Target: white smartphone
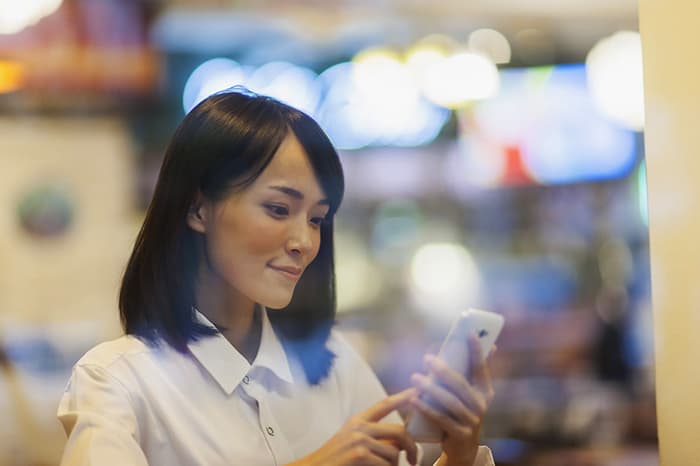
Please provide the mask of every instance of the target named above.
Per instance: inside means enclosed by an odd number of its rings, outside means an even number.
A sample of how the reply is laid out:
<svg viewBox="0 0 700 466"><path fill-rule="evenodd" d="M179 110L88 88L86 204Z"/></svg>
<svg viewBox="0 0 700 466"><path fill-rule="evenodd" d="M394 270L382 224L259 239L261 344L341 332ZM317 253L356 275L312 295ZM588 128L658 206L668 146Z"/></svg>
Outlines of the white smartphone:
<svg viewBox="0 0 700 466"><path fill-rule="evenodd" d="M443 361L451 368L468 376L470 371L469 364L468 336L473 333L477 335L481 348L482 354L485 358L491 350L504 324L503 316L493 312L470 308L461 312L454 320L450 329L441 346L438 356ZM432 443L439 442L442 437L442 431L434 424L417 411L412 411L407 422L407 430L417 442ZM426 397L425 401L429 404L436 405L430 398Z"/></svg>

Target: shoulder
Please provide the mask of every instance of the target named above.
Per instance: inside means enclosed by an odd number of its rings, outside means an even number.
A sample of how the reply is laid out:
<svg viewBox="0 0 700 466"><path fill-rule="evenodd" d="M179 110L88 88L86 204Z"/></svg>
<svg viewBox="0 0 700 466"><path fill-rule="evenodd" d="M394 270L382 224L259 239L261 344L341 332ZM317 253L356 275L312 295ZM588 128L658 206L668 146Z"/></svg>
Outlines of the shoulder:
<svg viewBox="0 0 700 466"><path fill-rule="evenodd" d="M140 390L140 381L145 374L152 373L159 364L158 352L163 351L162 346L155 346L131 335L125 335L116 339L98 344L89 350L74 364L71 376L66 389L67 394L76 398L81 392L102 393L104 397L119 394L126 395L130 398Z"/></svg>
<svg viewBox="0 0 700 466"><path fill-rule="evenodd" d="M85 353L75 364L75 368L86 367L98 367L104 369L108 369L121 362L136 358L141 355L150 353L154 351L154 347L138 338L131 335L125 335L116 339L98 344Z"/></svg>
<svg viewBox="0 0 700 466"><path fill-rule="evenodd" d="M138 412L143 406L138 384L139 372L134 370L135 365L129 361L143 354L149 354L152 350L150 346L133 336L123 336L114 340L98 344L82 356L75 364L58 406L57 414L67 433L80 432L90 427L109 428L119 425L128 431L138 432Z"/></svg>

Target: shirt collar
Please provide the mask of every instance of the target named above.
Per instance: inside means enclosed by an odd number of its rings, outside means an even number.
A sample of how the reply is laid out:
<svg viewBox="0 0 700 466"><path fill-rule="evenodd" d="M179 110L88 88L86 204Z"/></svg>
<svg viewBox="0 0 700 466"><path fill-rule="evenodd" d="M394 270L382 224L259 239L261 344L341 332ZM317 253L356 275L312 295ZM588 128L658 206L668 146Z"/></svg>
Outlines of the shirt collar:
<svg viewBox="0 0 700 466"><path fill-rule="evenodd" d="M190 342L187 346L193 355L210 374L227 394L231 394L253 367L263 367L268 369L279 379L291 385L294 381L286 353L267 316L267 311L263 308L261 312L262 327L260 345L256 358L251 365L241 353L220 333L210 336L201 337L195 342ZM204 325L214 328L216 327L202 314L197 310L195 310L196 319Z"/></svg>

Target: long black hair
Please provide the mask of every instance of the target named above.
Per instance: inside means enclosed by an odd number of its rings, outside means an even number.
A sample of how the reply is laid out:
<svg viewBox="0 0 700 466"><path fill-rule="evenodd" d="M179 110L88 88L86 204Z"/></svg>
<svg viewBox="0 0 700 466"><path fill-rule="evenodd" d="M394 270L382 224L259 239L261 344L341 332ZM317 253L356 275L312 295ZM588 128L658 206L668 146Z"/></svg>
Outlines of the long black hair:
<svg viewBox="0 0 700 466"><path fill-rule="evenodd" d="M269 97L257 95L239 87L209 96L188 113L176 130L167 149L153 197L124 273L119 298L120 317L126 333L136 335L154 344L164 341L184 354L189 342L216 334L216 330L198 323L194 315L196 282L201 253L202 236L187 225L187 214L198 192L213 201L221 200L234 190L246 188L263 172L290 131L294 134L307 154L317 179L330 203L329 215L321 227L320 249L315 259L306 269L296 287L290 304L285 308L268 314L287 351L293 353L301 362L308 381L315 385L328 374L334 356L325 345L335 318L336 301L333 246L333 217L343 199L344 179L338 155L325 133L311 117L296 109Z"/></svg>

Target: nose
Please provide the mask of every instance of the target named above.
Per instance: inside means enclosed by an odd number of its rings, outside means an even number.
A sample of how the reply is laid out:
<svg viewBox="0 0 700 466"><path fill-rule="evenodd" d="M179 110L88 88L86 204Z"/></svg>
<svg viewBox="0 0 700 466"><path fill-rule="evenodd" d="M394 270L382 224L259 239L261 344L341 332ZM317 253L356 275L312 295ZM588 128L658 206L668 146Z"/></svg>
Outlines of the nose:
<svg viewBox="0 0 700 466"><path fill-rule="evenodd" d="M302 221L295 222L293 227L291 228L289 237L287 243L287 249L290 254L301 256L305 256L311 252L314 247L314 236L316 233L305 219L300 220Z"/></svg>

